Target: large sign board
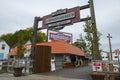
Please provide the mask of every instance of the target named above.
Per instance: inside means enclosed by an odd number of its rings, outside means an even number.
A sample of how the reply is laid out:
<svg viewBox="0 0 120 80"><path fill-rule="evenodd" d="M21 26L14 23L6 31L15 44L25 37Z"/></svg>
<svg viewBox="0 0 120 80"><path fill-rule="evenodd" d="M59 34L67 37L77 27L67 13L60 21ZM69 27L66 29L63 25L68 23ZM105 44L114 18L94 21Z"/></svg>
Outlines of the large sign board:
<svg viewBox="0 0 120 80"><path fill-rule="evenodd" d="M57 11L52 13L49 15L43 17L43 22L42 27L45 28L50 27L63 26L72 24L76 22L79 22L80 20L80 8L78 7L74 7L76 8L67 9L63 9L57 10Z"/></svg>
<svg viewBox="0 0 120 80"><path fill-rule="evenodd" d="M68 43L72 43L72 34L68 33L60 32L58 32L50 30L48 32L48 41L49 41L62 40Z"/></svg>

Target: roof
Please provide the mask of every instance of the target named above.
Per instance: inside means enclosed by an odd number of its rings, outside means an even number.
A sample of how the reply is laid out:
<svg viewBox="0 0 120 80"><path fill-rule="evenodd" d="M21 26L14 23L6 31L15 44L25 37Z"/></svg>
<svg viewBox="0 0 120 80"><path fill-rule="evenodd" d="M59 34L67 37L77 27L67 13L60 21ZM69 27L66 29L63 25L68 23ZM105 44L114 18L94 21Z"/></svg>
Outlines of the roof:
<svg viewBox="0 0 120 80"><path fill-rule="evenodd" d="M16 55L17 51L17 47L13 47L15 48L12 48L10 52L9 51L8 55ZM30 50L31 46L31 44L25 44L24 47L28 50Z"/></svg>
<svg viewBox="0 0 120 80"><path fill-rule="evenodd" d="M49 42L39 43L35 44L39 46L39 45L43 46L41 45L45 46L43 45L50 46L52 47L51 54L70 54L82 56L85 56L85 53L80 49L79 48L72 45L63 41L52 41L54 42ZM9 53L9 55L16 55L17 49L16 47L12 49ZM24 46L27 46L25 47L29 46L30 48L31 44L28 44Z"/></svg>
<svg viewBox="0 0 120 80"><path fill-rule="evenodd" d="M51 42L38 43L35 45L45 45L53 47L52 48L51 52L52 50L51 54L67 54L65 53L70 54L82 56L85 56L85 53L80 49L79 48L72 45L63 41L55 41Z"/></svg>
<svg viewBox="0 0 120 80"><path fill-rule="evenodd" d="M17 51L17 47L16 47L12 49L11 50L8 54L9 55L16 55Z"/></svg>

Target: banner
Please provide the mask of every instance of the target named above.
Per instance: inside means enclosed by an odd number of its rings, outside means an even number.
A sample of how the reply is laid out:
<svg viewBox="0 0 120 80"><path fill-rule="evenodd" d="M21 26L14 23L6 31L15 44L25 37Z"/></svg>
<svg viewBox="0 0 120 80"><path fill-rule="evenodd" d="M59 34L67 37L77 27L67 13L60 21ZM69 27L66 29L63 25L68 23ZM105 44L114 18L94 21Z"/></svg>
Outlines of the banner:
<svg viewBox="0 0 120 80"><path fill-rule="evenodd" d="M49 30L48 33L48 41L49 41L62 40L68 43L72 43L72 34L63 32L58 32Z"/></svg>

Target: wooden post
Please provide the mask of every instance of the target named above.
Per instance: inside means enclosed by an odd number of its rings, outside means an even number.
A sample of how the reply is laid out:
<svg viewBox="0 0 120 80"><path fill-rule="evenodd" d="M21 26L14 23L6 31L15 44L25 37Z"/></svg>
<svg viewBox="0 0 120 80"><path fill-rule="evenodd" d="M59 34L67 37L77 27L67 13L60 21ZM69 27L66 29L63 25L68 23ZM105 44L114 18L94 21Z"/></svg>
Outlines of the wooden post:
<svg viewBox="0 0 120 80"><path fill-rule="evenodd" d="M108 34L107 39L108 37L109 45L110 52L109 55L109 60L112 61L112 52L111 39L109 39L113 37L109 35L111 34ZM110 71L113 71L113 65L111 64L109 65Z"/></svg>
<svg viewBox="0 0 120 80"><path fill-rule="evenodd" d="M96 60L101 60L101 56L100 56L98 43L97 34L96 22L95 18L94 5L93 0L89 0L90 11L91 15L92 24L92 28L94 32L93 33L93 44L92 42L93 46L93 59Z"/></svg>
<svg viewBox="0 0 120 80"><path fill-rule="evenodd" d="M38 19L37 21L38 17L35 17L34 19L34 23L32 35L32 43L31 50L31 54L32 60L34 57L35 45L37 38L37 33L38 23Z"/></svg>
<svg viewBox="0 0 120 80"><path fill-rule="evenodd" d="M31 52L31 58L33 61L31 64L32 65L34 64L34 58L35 52L34 54L35 50L35 47L37 39L37 34L38 26L38 22L42 19L39 17L35 17L34 19L34 23L32 35L32 39Z"/></svg>

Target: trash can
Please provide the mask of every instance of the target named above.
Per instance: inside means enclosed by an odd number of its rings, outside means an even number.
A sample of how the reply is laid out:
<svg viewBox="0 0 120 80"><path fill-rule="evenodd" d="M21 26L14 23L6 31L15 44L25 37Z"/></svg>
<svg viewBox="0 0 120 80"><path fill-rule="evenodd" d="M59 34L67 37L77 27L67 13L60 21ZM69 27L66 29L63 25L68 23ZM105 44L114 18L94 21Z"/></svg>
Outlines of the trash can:
<svg viewBox="0 0 120 80"><path fill-rule="evenodd" d="M120 80L120 76L116 76L115 79L116 80Z"/></svg>

